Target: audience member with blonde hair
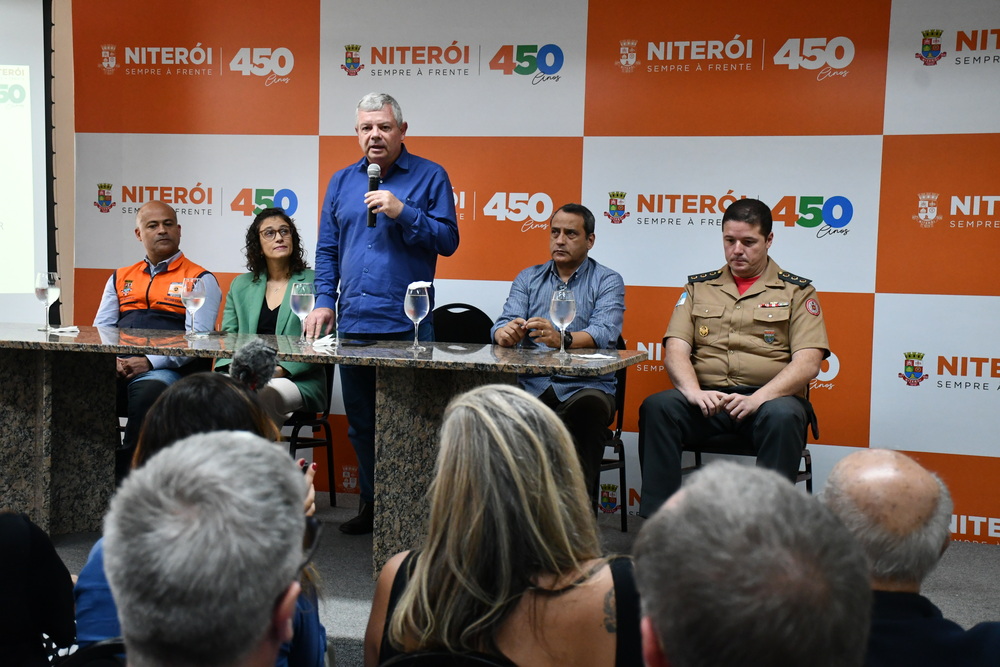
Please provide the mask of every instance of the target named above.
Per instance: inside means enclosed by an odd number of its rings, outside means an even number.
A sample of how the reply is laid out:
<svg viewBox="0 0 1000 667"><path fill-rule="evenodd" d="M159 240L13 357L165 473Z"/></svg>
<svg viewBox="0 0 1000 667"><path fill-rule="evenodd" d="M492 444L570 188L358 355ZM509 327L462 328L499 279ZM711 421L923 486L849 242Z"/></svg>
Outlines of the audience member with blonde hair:
<svg viewBox="0 0 1000 667"><path fill-rule="evenodd" d="M427 539L420 550L398 554L388 561L380 574L365 638L365 665L372 667L396 654L429 651L487 655L522 666L641 666L637 600L629 558L602 559L595 522L578 458L567 430L552 410L524 391L509 385L482 386L455 398L446 409L434 479L430 488L430 514Z"/></svg>
<svg viewBox="0 0 1000 667"><path fill-rule="evenodd" d="M862 449L844 458L832 469L821 499L841 520L862 545L870 562L874 605L866 666L875 667L926 665L960 665L967 667L1000 665L1000 622L983 622L968 630L945 618L937 607L920 593L922 582L937 564L949 542L953 504L947 487L938 477L904 454L889 449Z"/></svg>

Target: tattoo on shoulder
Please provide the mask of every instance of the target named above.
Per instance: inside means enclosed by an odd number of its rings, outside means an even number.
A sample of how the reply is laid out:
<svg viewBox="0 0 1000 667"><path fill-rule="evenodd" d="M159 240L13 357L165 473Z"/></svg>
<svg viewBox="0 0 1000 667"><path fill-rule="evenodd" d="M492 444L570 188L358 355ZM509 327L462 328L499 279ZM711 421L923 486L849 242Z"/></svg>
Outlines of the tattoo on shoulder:
<svg viewBox="0 0 1000 667"><path fill-rule="evenodd" d="M603 607L604 613L603 625L607 633L617 633L617 624L616 603L615 598L614 589L612 586L605 595Z"/></svg>

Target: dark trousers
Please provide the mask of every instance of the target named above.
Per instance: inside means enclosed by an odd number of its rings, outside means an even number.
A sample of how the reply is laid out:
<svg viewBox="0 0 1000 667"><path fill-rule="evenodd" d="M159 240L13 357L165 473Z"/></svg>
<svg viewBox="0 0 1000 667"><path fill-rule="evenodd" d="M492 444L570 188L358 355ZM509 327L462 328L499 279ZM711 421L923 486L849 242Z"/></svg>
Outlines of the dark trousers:
<svg viewBox="0 0 1000 667"><path fill-rule="evenodd" d="M145 415L156 400L168 387L170 383L157 379L145 378L141 377L130 380L118 379L117 399L119 416L126 416L127 420L121 445L116 452L115 472L116 480L120 481L128 474Z"/></svg>
<svg viewBox="0 0 1000 667"><path fill-rule="evenodd" d="M763 403L755 414L739 423L724 412L705 419L698 407L691 405L679 390L672 389L648 396L641 405L639 417L639 455L643 479L639 516L650 517L681 485L681 455L684 443L696 443L718 434L735 433L749 442L757 457L757 465L774 470L794 482L797 475L811 409L807 400L797 396L780 397ZM724 392L751 394L757 387L732 387Z"/></svg>
<svg viewBox="0 0 1000 667"><path fill-rule="evenodd" d="M369 366L340 365L340 377L346 415L349 423L348 436L358 460L360 500L369 503L374 502L375 446L376 418L376 368ZM413 340L413 330L405 332L387 334L383 333L375 334L343 333L340 341L350 339L375 340ZM423 342L433 340L433 324L428 321L422 321L418 329L419 339ZM420 389L413 387L414 393Z"/></svg>
<svg viewBox="0 0 1000 667"><path fill-rule="evenodd" d="M563 422L572 437L583 472L589 496L592 503L596 503L600 472L600 467L606 442L606 430L612 419L615 408L615 400L613 396L596 389L583 389L576 392L563 401L559 401L550 385L538 398L551 408Z"/></svg>

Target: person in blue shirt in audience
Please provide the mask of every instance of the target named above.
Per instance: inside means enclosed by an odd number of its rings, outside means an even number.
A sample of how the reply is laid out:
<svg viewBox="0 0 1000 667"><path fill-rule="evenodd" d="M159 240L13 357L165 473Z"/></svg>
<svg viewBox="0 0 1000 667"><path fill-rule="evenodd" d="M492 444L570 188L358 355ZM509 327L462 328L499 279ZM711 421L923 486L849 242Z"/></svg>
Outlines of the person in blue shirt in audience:
<svg viewBox="0 0 1000 667"><path fill-rule="evenodd" d="M614 348L623 326L625 287L621 275L588 256L595 240L595 219L593 213L583 205L571 203L562 206L553 215L549 224L550 261L523 270L515 279L504 307L491 332L495 343L504 347L520 346L559 349L562 341L566 348ZM582 465L590 499L595 503L607 428L615 411L615 377L613 373L594 378L558 375L523 375L518 378L522 387L555 411L570 431ZM550 303L555 290L570 289L575 297L576 314L563 335L549 318Z"/></svg>
<svg viewBox="0 0 1000 667"><path fill-rule="evenodd" d="M452 186L445 169L436 163L409 153L403 142L408 128L396 99L384 93L368 93L357 105L355 129L364 155L359 161L333 174L323 201L316 254L316 307L306 320L306 335L315 338L337 326L334 310L338 308L341 339L404 340L413 335L413 324L402 309L407 286L414 281L433 281L438 256L451 256L458 248L459 236ZM351 443L359 461L360 510L358 516L339 526L347 535L373 532L375 444L375 368L341 364L340 376ZM369 190L368 166L378 164L382 178L378 188ZM433 340L433 322L429 316L422 321L419 333L421 340ZM375 226L368 226L369 209L375 214ZM430 307L433 311L433 289Z"/></svg>

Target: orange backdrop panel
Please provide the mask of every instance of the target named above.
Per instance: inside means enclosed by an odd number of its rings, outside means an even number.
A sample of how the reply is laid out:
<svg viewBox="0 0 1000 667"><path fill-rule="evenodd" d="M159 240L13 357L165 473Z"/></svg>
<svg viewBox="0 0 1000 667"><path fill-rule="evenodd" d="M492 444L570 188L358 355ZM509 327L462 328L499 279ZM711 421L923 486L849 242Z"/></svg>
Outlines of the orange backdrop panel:
<svg viewBox="0 0 1000 667"><path fill-rule="evenodd" d="M882 130L890 2L886 0L856 0L852 2L812 4L785 0L769 3L765 12L760 4L731 0L713 2L709 11L703 3L664 3L657 0L643 0L627 4L591 1L589 6L585 128L586 135L639 136L686 135L783 135L880 134ZM648 57L648 43L692 41L729 41L735 37L752 41L752 57L743 59L679 59L676 46L671 61ZM827 62L824 50L831 40L847 37L854 48L854 57L845 67L793 68L772 61L789 39L799 39L798 54L805 53L806 39L822 40L823 63ZM621 63L621 40L635 40L637 64L627 73ZM750 70L722 71L708 67L728 64L746 65ZM688 71L648 71L648 67L688 66ZM835 52L833 62L846 56L843 50Z"/></svg>
<svg viewBox="0 0 1000 667"><path fill-rule="evenodd" d="M816 439L810 436L809 441L833 445L866 447L869 441L872 356L872 332L874 316L874 295L867 293L833 293L823 292L819 295L832 352L836 357L823 362L818 379L812 381L810 395L819 423L820 437Z"/></svg>
<svg viewBox="0 0 1000 667"><path fill-rule="evenodd" d="M954 501L952 540L956 540L995 544L1000 544L1000 515L997 511L996 481L1000 476L1000 459L992 457L969 456L920 452L906 452L925 467L937 473L948 486Z"/></svg>
<svg viewBox="0 0 1000 667"><path fill-rule="evenodd" d="M626 309L623 332L628 348L645 350L650 359L628 369L624 430L637 433L639 407L647 396L672 387L663 368L661 340L682 289L677 287L626 286Z"/></svg>
<svg viewBox="0 0 1000 667"><path fill-rule="evenodd" d="M294 20L280 20L286 10L267 0L245 0L239 4L185 0L155 0L139 3L128 0L106 0L99 2L77 3L74 7L74 45L76 105L76 130L82 132L178 133L199 134L315 134L318 130L319 98L319 2L296 3ZM177 60L177 49L193 50L197 47L212 51L212 63L162 64L162 49L171 49L169 59ZM258 71L268 71L268 75L244 74L238 66L235 72L230 64L243 48L251 65L256 57ZM293 61L289 72L287 56L271 61L276 49L287 49ZM128 62L128 48L141 55L147 63ZM159 49L154 65L152 49Z"/></svg>
<svg viewBox="0 0 1000 667"><path fill-rule="evenodd" d="M563 203L580 201L582 172L582 138L470 137L416 137L406 142L408 151L442 164L448 172L458 201L456 205L461 242L454 256L439 259L436 277L442 279L467 279L511 281L521 269L549 260L547 223L552 211ZM336 171L360 159L361 153L356 137L320 137L320 209L330 176Z"/></svg>
<svg viewBox="0 0 1000 667"><path fill-rule="evenodd" d="M1000 270L996 257L1000 242L1000 201L991 201L1000 191L1000 134L968 134L961 135L888 136L884 137L876 283L876 292L996 296ZM922 222L919 203L923 195L933 195L937 205L936 215L924 215L932 219ZM951 211L953 197L959 197L969 212Z"/></svg>

